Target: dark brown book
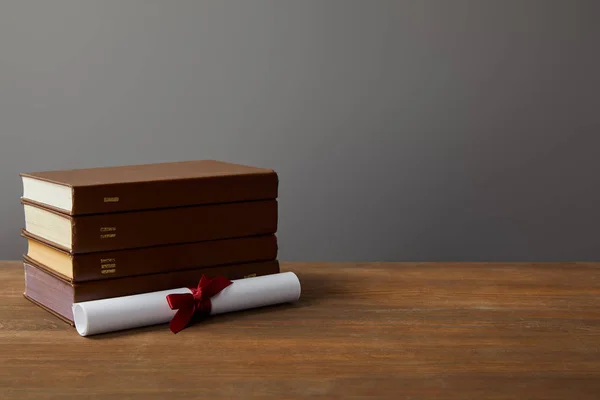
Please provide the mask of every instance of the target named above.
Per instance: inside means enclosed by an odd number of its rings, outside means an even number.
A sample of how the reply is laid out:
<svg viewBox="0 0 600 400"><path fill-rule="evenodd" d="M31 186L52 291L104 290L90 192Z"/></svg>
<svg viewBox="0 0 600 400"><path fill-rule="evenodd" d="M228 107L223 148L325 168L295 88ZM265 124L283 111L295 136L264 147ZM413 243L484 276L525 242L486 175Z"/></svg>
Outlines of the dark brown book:
<svg viewBox="0 0 600 400"><path fill-rule="evenodd" d="M278 246L275 234L190 243L91 253L73 254L52 245L43 239L24 231L22 235L27 239L28 246L25 258L45 267L66 280L77 283L86 281L117 278L221 265L273 260L277 258Z"/></svg>
<svg viewBox="0 0 600 400"><path fill-rule="evenodd" d="M260 276L278 273L280 272L278 260L271 261L229 265L131 277L85 282L77 284L60 278L42 267L31 262L24 261L25 287L24 296L69 321L73 321L72 310L73 303L159 291L184 287L196 287L202 275L209 277L223 276L233 280L254 276Z"/></svg>
<svg viewBox="0 0 600 400"><path fill-rule="evenodd" d="M190 161L81 169L25 173L21 174L23 186L23 198L57 209L69 215L93 214L222 203L272 199L277 198L278 188L278 176L274 170L211 160Z"/></svg>
<svg viewBox="0 0 600 400"><path fill-rule="evenodd" d="M25 230L71 253L81 253L114 250L223 239L276 233L278 220L277 200L243 202L119 213L72 216L23 200L25 216Z"/></svg>

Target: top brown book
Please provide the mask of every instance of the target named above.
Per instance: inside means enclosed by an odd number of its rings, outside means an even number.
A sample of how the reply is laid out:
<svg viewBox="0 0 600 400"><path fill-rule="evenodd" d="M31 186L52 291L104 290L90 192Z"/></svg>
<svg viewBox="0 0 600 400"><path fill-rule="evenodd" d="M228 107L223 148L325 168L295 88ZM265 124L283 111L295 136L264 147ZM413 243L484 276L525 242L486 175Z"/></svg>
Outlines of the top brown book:
<svg viewBox="0 0 600 400"><path fill-rule="evenodd" d="M274 170L211 160L191 161L121 166L26 173L20 174L23 182L23 198L70 215L106 213L233 202L274 199L278 197L278 176Z"/></svg>

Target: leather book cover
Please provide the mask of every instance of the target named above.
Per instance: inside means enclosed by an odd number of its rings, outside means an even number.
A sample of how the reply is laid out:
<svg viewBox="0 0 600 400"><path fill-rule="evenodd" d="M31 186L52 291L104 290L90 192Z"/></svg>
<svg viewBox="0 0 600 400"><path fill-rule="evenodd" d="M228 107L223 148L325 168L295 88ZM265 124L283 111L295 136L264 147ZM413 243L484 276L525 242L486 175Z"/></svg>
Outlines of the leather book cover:
<svg viewBox="0 0 600 400"><path fill-rule="evenodd" d="M70 200L68 205L60 211L71 215L95 214L222 203L274 199L278 197L278 174L273 170L213 160L196 160L189 161L106 167L25 173L20 174L21 178L44 182L70 190ZM31 197L27 200L37 200Z"/></svg>
<svg viewBox="0 0 600 400"><path fill-rule="evenodd" d="M278 220L278 207L277 200L271 200L184 207L132 212L71 216L37 205L23 199L23 205L42 209L71 221L71 245L67 250L73 254L145 247L233 238L250 236L273 234L277 232ZM47 240L59 247L67 247L53 241ZM26 230L31 231L26 225Z"/></svg>
<svg viewBox="0 0 600 400"><path fill-rule="evenodd" d="M36 243L45 247L45 252L51 254L44 258L42 253L36 258L28 254L24 255L25 259L44 267L67 280L75 283L93 280L109 279L197 268L231 264L273 260L277 258L278 246L275 234L209 241L148 247L132 249L104 251L91 253L71 254L67 251L56 247L44 239L23 230L22 236L31 241L30 246ZM70 260L71 267L71 276L61 275L52 262L57 265L59 257L64 260Z"/></svg>
<svg viewBox="0 0 600 400"><path fill-rule="evenodd" d="M71 307L73 303L152 292L183 287L196 287L202 275L209 277L224 276L232 280L278 273L280 272L278 260L241 264L237 264L164 273L77 283L72 283L62 279L48 270L28 260L24 260L25 286L24 296L61 315L69 321L73 320Z"/></svg>

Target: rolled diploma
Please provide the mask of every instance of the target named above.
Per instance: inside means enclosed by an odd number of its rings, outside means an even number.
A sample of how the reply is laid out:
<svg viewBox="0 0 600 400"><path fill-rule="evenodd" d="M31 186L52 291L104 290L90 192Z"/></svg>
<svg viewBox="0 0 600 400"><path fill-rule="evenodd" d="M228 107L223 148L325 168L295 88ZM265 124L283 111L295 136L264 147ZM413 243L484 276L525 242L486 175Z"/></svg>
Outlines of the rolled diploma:
<svg viewBox="0 0 600 400"><path fill-rule="evenodd" d="M170 322L177 310L171 310L166 300L167 294L192 293L189 288L174 289L128 296L83 302L73 304L74 323L78 332L81 336L86 336ZM214 315L224 313L294 301L299 299L301 291L300 283L296 275L291 272L287 272L256 277L233 280L231 284L211 299L212 306L210 315Z"/></svg>

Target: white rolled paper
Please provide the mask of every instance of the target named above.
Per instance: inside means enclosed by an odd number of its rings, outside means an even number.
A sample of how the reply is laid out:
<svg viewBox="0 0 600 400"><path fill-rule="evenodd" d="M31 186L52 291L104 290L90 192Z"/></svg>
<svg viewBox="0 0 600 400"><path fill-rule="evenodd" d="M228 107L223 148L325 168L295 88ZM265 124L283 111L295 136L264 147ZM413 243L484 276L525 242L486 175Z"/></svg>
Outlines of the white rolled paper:
<svg viewBox="0 0 600 400"><path fill-rule="evenodd" d="M170 322L177 310L171 310L165 297L170 294L191 293L190 288L179 288L170 290L77 303L73 304L74 323L78 333L82 336L86 336ZM219 314L295 301L299 299L301 292L300 282L295 274L291 272L280 273L236 280L211 299L212 306L210 315Z"/></svg>
<svg viewBox="0 0 600 400"><path fill-rule="evenodd" d="M190 288L179 288L177 289L154 292L78 303L73 304L73 316L76 329L81 336L85 336L163 323L171 320L175 314L177 310L171 310L165 297L170 294L191 293Z"/></svg>

